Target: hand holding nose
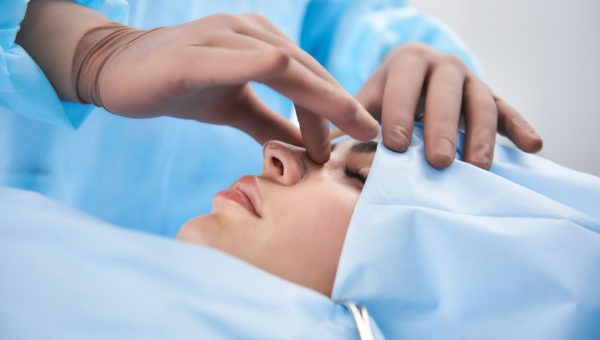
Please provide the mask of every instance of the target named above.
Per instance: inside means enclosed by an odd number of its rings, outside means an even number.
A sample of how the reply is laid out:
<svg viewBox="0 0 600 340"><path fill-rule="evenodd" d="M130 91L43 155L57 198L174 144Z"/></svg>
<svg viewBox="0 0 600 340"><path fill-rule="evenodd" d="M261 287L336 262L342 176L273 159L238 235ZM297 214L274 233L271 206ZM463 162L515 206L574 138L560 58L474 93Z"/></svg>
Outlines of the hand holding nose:
<svg viewBox="0 0 600 340"><path fill-rule="evenodd" d="M16 39L42 68L62 99L90 103L100 106L115 114L136 118L152 117L166 115L209 123L230 125L247 133L261 143L271 139L279 139L306 147L309 156L318 163L325 163L329 158L328 121L359 140L368 140L378 133L378 123L354 97L349 93L312 57L302 49L265 17L255 14L235 15L220 13L176 26L147 30L140 30L108 20L98 13L75 2L64 0L31 1ZM279 115L260 99L250 86L251 81L262 83L292 100L297 108L301 130Z"/></svg>
<svg viewBox="0 0 600 340"><path fill-rule="evenodd" d="M312 162L308 158L305 149L278 141L269 141L263 145L263 168L261 176L269 179L283 185L288 186L294 185L301 181L308 172Z"/></svg>

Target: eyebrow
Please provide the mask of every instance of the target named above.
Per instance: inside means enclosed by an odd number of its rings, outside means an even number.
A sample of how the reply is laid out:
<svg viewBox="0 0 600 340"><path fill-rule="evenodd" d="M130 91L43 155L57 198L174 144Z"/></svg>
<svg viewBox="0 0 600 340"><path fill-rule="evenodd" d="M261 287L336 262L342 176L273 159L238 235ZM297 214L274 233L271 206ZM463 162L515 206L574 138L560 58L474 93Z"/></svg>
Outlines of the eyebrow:
<svg viewBox="0 0 600 340"><path fill-rule="evenodd" d="M378 142L374 141L367 141L365 142L358 142L353 144L350 150L350 152L355 153L372 153L376 151L378 144Z"/></svg>
<svg viewBox="0 0 600 340"><path fill-rule="evenodd" d="M377 141L367 141L365 142L355 142L352 146L350 151L354 153L371 153L376 151L378 143ZM331 145L331 150L329 151L333 152L336 147L338 143L334 143L332 144Z"/></svg>

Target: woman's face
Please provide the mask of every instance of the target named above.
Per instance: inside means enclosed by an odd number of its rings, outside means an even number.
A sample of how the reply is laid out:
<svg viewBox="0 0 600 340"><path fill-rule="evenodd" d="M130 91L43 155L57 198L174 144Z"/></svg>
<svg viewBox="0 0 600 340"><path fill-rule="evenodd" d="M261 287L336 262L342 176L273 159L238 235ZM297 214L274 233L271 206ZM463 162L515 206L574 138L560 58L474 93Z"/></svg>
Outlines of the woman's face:
<svg viewBox="0 0 600 340"><path fill-rule="evenodd" d="M329 161L323 165L314 164L307 156L305 149L276 141L267 142L263 148L264 163L262 173L258 176L243 176L228 189L219 192L214 198L211 214L199 216L185 223L177 235L178 239L220 249L269 272L330 296L341 251L350 218L369 171L377 144L373 141L363 143L348 139L335 145Z"/></svg>

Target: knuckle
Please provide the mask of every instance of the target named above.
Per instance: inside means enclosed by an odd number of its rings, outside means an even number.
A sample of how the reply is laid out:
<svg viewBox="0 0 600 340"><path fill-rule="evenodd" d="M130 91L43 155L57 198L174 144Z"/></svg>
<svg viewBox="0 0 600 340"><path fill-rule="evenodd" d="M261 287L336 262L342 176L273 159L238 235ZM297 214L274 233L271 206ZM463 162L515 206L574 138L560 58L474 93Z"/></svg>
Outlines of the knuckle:
<svg viewBox="0 0 600 340"><path fill-rule="evenodd" d="M450 54L445 54L443 58L443 63L453 68L460 69L466 69L466 67L463 61L458 57L454 55Z"/></svg>
<svg viewBox="0 0 600 340"><path fill-rule="evenodd" d="M435 59L440 53L426 44L419 42L411 42L404 44L397 47L388 54L383 62L393 62L397 60L404 60L409 59L415 62L421 63L422 62L426 62L428 63Z"/></svg>
<svg viewBox="0 0 600 340"><path fill-rule="evenodd" d="M273 46L268 48L269 49L268 54L268 60L265 62L274 69L285 69L289 64L291 60L290 56L285 49L278 47Z"/></svg>
<svg viewBox="0 0 600 340"><path fill-rule="evenodd" d="M228 21L232 22L236 22L239 20L239 16L229 13L219 13L217 14L216 14L220 20Z"/></svg>
<svg viewBox="0 0 600 340"><path fill-rule="evenodd" d="M233 31L236 32L242 31L244 26L248 25L247 24L240 15L238 15L227 13L219 13L214 15L217 24L223 25Z"/></svg>
<svg viewBox="0 0 600 340"><path fill-rule="evenodd" d="M422 57L432 53L432 52L436 52L432 48L423 43L419 42L411 42L401 46L401 47L398 49L404 53L409 53L419 57Z"/></svg>
<svg viewBox="0 0 600 340"><path fill-rule="evenodd" d="M216 13L206 17L206 20L214 21L218 23L232 23L237 22L238 19L237 16L229 13Z"/></svg>
<svg viewBox="0 0 600 340"><path fill-rule="evenodd" d="M256 13L251 13L243 15L248 18L254 22L261 25L265 25L269 23L270 23L270 21L267 17L262 14Z"/></svg>
<svg viewBox="0 0 600 340"><path fill-rule="evenodd" d="M218 30L224 30L222 29L237 31L242 25L240 18L236 15L228 13L215 13L200 19L187 23L194 25L195 28L204 32L208 32Z"/></svg>

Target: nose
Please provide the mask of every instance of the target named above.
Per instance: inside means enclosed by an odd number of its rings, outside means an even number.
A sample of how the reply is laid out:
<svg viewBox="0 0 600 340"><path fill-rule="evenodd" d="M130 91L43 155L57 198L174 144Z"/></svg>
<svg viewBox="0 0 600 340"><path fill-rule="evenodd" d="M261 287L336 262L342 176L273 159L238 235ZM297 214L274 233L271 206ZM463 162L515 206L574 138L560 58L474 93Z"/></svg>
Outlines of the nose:
<svg viewBox="0 0 600 340"><path fill-rule="evenodd" d="M290 186L296 184L304 177L308 170L307 162L310 162L306 157L306 153L305 149L294 146L278 141L267 141L263 147L263 168L262 175L283 185Z"/></svg>

